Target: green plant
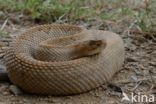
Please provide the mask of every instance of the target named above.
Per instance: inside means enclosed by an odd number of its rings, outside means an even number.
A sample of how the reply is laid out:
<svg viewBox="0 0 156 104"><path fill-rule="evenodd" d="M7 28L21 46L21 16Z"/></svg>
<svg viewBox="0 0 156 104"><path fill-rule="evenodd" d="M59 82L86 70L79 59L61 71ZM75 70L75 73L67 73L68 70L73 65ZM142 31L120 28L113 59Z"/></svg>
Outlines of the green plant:
<svg viewBox="0 0 156 104"><path fill-rule="evenodd" d="M7 32L0 30L0 38L6 38L10 37L8 32Z"/></svg>
<svg viewBox="0 0 156 104"><path fill-rule="evenodd" d="M0 10L11 12L16 11L18 11L22 13L27 15L31 15L32 19L39 19L45 21L54 21L58 19L62 16L64 16L64 18L73 19L78 19L87 18L91 16L95 15L95 8L88 7L84 7L84 5L82 5L84 2L84 0L77 1L73 0L70 0L70 1L66 3L61 1L62 0L0 0Z"/></svg>
<svg viewBox="0 0 156 104"><path fill-rule="evenodd" d="M156 24L154 17L155 19L155 11L156 7L153 5L156 5L156 4L155 0L150 0L152 1L144 2L145 4L145 8L144 6L143 10L138 11L138 12L135 16L137 21L136 25L138 25L142 31L148 32L153 31L155 31L155 25L156 27L155 22Z"/></svg>
<svg viewBox="0 0 156 104"><path fill-rule="evenodd" d="M68 3L63 0L0 0L0 10L4 12L16 12L24 14L25 16L29 15L29 17L33 20L39 20L49 22L58 20L63 19L71 20L74 21L79 19L84 20L85 20L96 17L100 17L103 21L108 20L115 21L122 20L126 17L133 19L135 22L137 19L136 25L143 31L154 31L156 25L155 21L155 17L156 1L154 0L144 0L145 6L142 10L142 8L134 9L126 5L125 6L122 4L126 4L129 0L107 0L100 2L100 0L68 0ZM7 18L7 16L4 17Z"/></svg>

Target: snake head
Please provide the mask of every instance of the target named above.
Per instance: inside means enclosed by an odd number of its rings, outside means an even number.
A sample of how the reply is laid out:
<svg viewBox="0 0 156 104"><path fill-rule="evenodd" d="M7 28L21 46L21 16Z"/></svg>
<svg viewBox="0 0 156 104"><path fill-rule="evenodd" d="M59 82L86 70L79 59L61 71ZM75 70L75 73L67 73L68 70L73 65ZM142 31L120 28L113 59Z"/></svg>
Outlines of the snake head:
<svg viewBox="0 0 156 104"><path fill-rule="evenodd" d="M77 55L77 56L81 57L85 56L89 56L97 54L101 52L102 52L102 51L106 46L106 42L103 40L89 40L85 41L77 45L76 44L75 51Z"/></svg>

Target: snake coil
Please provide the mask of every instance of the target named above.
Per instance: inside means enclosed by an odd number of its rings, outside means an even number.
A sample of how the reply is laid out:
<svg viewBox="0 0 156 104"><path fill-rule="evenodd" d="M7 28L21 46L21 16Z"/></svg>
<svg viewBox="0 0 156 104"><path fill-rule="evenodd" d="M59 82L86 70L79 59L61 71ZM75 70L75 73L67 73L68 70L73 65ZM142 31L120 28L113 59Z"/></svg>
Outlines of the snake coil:
<svg viewBox="0 0 156 104"><path fill-rule="evenodd" d="M62 95L66 95L82 93L88 91L97 87L105 83L105 82L109 82L112 77L116 72L120 70L124 60L124 47L122 39L116 34L111 32L98 30L90 30L84 29L78 26L70 25L50 24L52 25L43 25L35 27L29 29L18 37L13 43L10 49L6 51L5 59L8 75L11 81L25 91L31 93L41 94ZM69 49L67 47L71 45L77 44L87 40L92 40L95 39L105 40L106 44L105 48L98 54L93 55L84 57L80 57L72 59L69 58L68 53ZM43 44L47 39L49 43L53 48L42 48L41 42Z"/></svg>

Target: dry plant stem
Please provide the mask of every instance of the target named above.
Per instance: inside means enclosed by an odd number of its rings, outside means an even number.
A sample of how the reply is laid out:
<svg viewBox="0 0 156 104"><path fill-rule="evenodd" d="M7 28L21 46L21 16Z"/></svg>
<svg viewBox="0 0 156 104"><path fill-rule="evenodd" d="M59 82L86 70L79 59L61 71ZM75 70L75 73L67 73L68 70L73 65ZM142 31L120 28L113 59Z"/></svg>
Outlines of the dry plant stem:
<svg viewBox="0 0 156 104"><path fill-rule="evenodd" d="M131 90L131 91L135 91L140 85L143 81L139 81L136 86L132 89Z"/></svg>
<svg viewBox="0 0 156 104"><path fill-rule="evenodd" d="M150 70L149 72L151 79L152 83L155 84L155 82L153 78L152 73Z"/></svg>
<svg viewBox="0 0 156 104"><path fill-rule="evenodd" d="M155 41L156 41L156 38L154 36L155 32L154 31L148 32L141 32L137 30L130 30L130 33L137 34L141 34L149 36Z"/></svg>
<svg viewBox="0 0 156 104"><path fill-rule="evenodd" d="M6 19L3 24L1 28L0 29L1 32L5 27L8 21L8 19Z"/></svg>
<svg viewBox="0 0 156 104"><path fill-rule="evenodd" d="M145 78L141 78L136 81L132 81L128 79L124 80L120 80L113 83L120 84L118 83L122 84L131 83L142 81L152 80L151 79L151 77L147 77ZM156 76L154 76L153 79L156 80Z"/></svg>

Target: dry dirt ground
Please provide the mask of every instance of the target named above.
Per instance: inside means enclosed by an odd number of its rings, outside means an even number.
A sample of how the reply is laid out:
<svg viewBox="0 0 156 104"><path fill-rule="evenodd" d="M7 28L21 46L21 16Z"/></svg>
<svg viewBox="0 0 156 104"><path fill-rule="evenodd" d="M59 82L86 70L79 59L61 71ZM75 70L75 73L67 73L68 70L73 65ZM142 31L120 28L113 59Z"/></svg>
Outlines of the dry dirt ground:
<svg viewBox="0 0 156 104"><path fill-rule="evenodd" d="M25 94L15 96L15 95L10 92L9 87L12 83L4 82L0 82L0 104L124 104L127 102L121 102L122 96L122 92L124 92L130 97L131 97L131 93L137 94L139 93L148 95L153 94L155 97L156 93L156 80L155 82L156 76L156 43L154 39L149 36L145 34L136 33L134 32L130 32L128 26L131 24L125 23L123 25L115 24L111 22L105 23L100 21L94 20L96 21L91 21L88 23L80 21L76 23L72 23L75 24L81 25L83 26L90 29L92 28L95 29L107 30L115 32L119 34L122 38L124 42L125 46L125 62L121 71L115 74L110 84L106 84L101 86L100 87L86 93L78 95L68 96L48 96L34 95L23 93ZM6 38L1 37L1 39L0 39L6 48L10 43L8 45L8 42L12 41L15 37L24 31L28 28L37 25L28 22L24 22L24 23L19 25L10 23L8 21L3 30L8 32L11 37L12 38ZM0 28L4 22L2 23L1 21ZM142 103L139 104L143 104L143 101ZM127 104L129 104L128 101ZM156 101L156 96L155 99Z"/></svg>

